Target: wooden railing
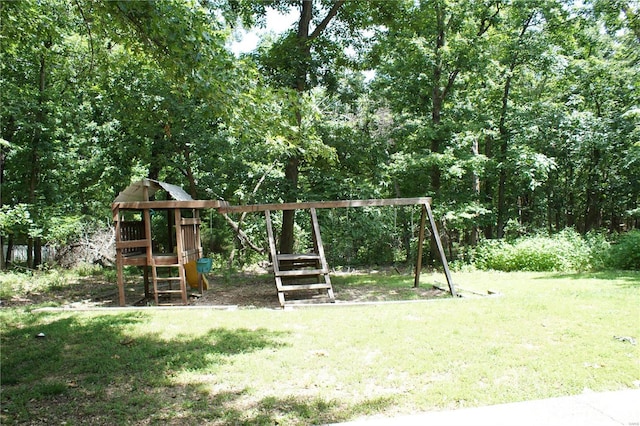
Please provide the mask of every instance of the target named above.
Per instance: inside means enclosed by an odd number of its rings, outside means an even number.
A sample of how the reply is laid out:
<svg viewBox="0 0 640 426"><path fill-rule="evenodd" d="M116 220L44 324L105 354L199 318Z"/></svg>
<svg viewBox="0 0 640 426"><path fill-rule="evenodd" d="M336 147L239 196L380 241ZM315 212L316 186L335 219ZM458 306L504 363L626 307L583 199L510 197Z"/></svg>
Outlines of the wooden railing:
<svg viewBox="0 0 640 426"><path fill-rule="evenodd" d="M148 244L145 231L145 225L144 221L120 221L119 225L120 231L119 241L116 242L116 248L122 250L122 255L127 256L136 254L145 253L144 249Z"/></svg>
<svg viewBox="0 0 640 426"><path fill-rule="evenodd" d="M197 218L182 218L180 225L180 230L182 237L183 250L182 254L183 260L183 264L193 260L197 260L202 257L202 250L200 236L200 229L201 219Z"/></svg>

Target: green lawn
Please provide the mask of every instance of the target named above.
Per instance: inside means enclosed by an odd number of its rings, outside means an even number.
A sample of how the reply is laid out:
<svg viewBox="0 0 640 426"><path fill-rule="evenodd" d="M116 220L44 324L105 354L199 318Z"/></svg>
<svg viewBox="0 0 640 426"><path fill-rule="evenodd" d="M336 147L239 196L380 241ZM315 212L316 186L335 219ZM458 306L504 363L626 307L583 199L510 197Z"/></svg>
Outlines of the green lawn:
<svg viewBox="0 0 640 426"><path fill-rule="evenodd" d="M500 296L439 299L417 303L357 306L310 307L284 311L260 309L230 311L173 309L105 312L34 312L26 308L1 308L2 424L31 423L156 424L308 424L344 421L370 415L390 415L484 405L581 393L586 389L601 391L640 387L640 347L616 336L640 340L640 274L630 272L577 274L454 272L455 283L466 289L500 292ZM421 282L427 284L433 277L425 274Z"/></svg>

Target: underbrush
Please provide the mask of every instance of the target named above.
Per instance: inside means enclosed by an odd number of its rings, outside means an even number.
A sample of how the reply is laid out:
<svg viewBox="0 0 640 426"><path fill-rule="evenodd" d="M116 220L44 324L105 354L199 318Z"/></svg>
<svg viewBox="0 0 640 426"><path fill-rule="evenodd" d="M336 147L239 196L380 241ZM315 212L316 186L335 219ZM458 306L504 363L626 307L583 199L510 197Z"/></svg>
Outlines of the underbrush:
<svg viewBox="0 0 640 426"><path fill-rule="evenodd" d="M640 230L634 230L624 234L621 234L615 243L611 246L610 255L608 261L608 266L618 269L627 270L640 270Z"/></svg>
<svg viewBox="0 0 640 426"><path fill-rule="evenodd" d="M640 270L640 231L633 231L618 235L616 240L609 241L604 234L592 233L583 236L572 229L566 229L556 235L537 235L518 238L514 240L485 240L470 251L468 264L478 269L484 270L517 271L578 271L611 269L634 270Z"/></svg>
<svg viewBox="0 0 640 426"><path fill-rule="evenodd" d="M9 299L16 295L20 295L53 291L66 285L68 277L71 272L58 268L45 271L33 271L27 270L23 271L17 270L0 274L0 299Z"/></svg>
<svg viewBox="0 0 640 426"><path fill-rule="evenodd" d="M49 300L56 294L62 302L65 296L74 297L81 293L89 298L91 291L100 291L101 287L91 284L97 282L116 283L116 273L115 268L107 268L97 265L82 264L73 268L51 267L44 267L35 270L17 267L12 270L0 272L0 299L2 303L25 299ZM125 276L131 275L129 270L125 268Z"/></svg>

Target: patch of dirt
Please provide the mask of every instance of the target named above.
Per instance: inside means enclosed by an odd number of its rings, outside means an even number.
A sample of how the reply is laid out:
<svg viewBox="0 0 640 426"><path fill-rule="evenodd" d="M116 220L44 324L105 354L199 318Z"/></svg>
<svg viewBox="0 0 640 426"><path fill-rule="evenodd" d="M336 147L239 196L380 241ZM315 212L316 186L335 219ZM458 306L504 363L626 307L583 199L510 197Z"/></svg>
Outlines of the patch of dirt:
<svg viewBox="0 0 640 426"><path fill-rule="evenodd" d="M228 276L208 275L209 287L201 297L196 290L188 289L189 305L200 306L236 306L240 308L268 308L275 309L280 307L273 277L265 271L252 271ZM15 306L44 305L49 304L66 308L113 307L119 306L118 299L117 285L99 277L84 277L64 285L57 286L49 291L40 293L32 292L2 300L0 306L4 307ZM333 287L336 303L373 302L428 299L448 297L448 293L426 284L418 288L409 287L403 288L385 286L382 274L379 284L365 284L355 285L341 283L339 279L333 280ZM145 298L142 277L127 277L125 285L126 306L140 306L151 305L153 301ZM326 292L317 291L300 294L302 298L318 298L319 302L326 301ZM181 305L180 297L175 297L164 301L176 305ZM331 276L361 274L361 271L333 273ZM289 295L286 300L294 300L294 295Z"/></svg>
<svg viewBox="0 0 640 426"><path fill-rule="evenodd" d="M280 306L277 295L275 284L272 277L265 275L242 274L227 278L221 279L214 276L209 276L209 289L205 291L201 297L191 297L191 305L234 305L245 308L277 308Z"/></svg>

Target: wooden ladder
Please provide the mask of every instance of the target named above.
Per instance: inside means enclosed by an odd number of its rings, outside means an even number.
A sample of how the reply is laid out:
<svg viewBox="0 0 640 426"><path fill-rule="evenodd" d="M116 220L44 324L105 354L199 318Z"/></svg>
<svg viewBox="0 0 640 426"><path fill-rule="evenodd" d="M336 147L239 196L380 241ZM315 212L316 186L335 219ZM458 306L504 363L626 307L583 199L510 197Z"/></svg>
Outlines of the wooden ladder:
<svg viewBox="0 0 640 426"><path fill-rule="evenodd" d="M300 296L301 292L318 291L326 292L326 297L323 301L335 302L335 299L329 274L329 270L324 251L320 233L320 229L315 208L310 208L311 217L314 252L299 254L281 254L277 252L271 218L270 211L265 209L265 214L271 260L273 264L273 269L280 305L284 308L287 303L316 303L320 301L314 298L285 300L285 296L297 292Z"/></svg>
<svg viewBox="0 0 640 426"><path fill-rule="evenodd" d="M187 304L186 278L181 259L180 249L182 246L182 239L179 231L177 232L176 239L178 250L177 256L153 256L150 222L151 223L149 209L145 211L145 221L147 239L147 246L146 250L147 256L147 264L151 269L151 275L153 287L153 295L156 306L160 306L160 296L168 296L169 300L173 295L180 295L183 304ZM162 269L167 270L169 275L161 277L157 269ZM159 283L165 283L167 288L160 288ZM178 283L178 289L174 288L174 283ZM177 270L177 275L172 271ZM171 304L171 302L163 304Z"/></svg>
<svg viewBox="0 0 640 426"><path fill-rule="evenodd" d="M183 304L187 303L186 287L184 285L184 280L181 276L182 266L178 263L174 263L175 258L170 258L174 259L167 263L160 261L156 258L151 261L151 270L152 276L154 301L157 306L161 306L160 296L167 296L170 298L175 295L180 295ZM158 269L166 269L168 276L160 276ZM166 284L166 287L160 288L161 283ZM171 304L170 301L162 304ZM178 271L176 276L174 270ZM173 285L177 283L177 288Z"/></svg>

